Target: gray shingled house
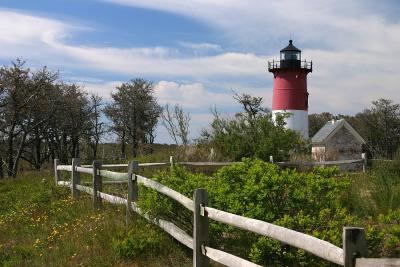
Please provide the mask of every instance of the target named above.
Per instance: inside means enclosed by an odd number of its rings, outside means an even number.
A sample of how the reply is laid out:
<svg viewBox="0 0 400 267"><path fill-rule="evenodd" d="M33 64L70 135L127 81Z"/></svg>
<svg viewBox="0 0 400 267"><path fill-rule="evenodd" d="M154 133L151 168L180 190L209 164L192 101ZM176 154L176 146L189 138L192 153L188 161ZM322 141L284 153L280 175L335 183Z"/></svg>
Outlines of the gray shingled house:
<svg viewBox="0 0 400 267"><path fill-rule="evenodd" d="M366 143L364 139L356 132L352 126L343 119L339 120L333 120L326 123L312 138L312 158L317 161L345 160L348 159L361 159L362 145Z"/></svg>

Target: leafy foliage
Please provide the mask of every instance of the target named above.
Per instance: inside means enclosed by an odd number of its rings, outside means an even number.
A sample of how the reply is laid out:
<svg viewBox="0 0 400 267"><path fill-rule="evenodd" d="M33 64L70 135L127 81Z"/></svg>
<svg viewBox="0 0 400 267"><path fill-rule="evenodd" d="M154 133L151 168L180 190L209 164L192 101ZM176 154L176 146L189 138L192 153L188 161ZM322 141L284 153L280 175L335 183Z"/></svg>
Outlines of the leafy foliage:
<svg viewBox="0 0 400 267"><path fill-rule="evenodd" d="M128 234L122 233L118 237L113 239L112 245L114 250L118 256L129 259L133 259L151 254L160 253L163 249L165 244L167 244L168 240L165 235L161 234L160 230L156 229L152 226L148 224L143 224L138 223L138 225L129 231Z"/></svg>
<svg viewBox="0 0 400 267"><path fill-rule="evenodd" d="M400 255L400 209L395 211L389 211L387 215L379 215L379 222L384 225L382 232L384 236L382 243L384 243L380 246L382 249L382 255L392 255L394 254L398 256Z"/></svg>
<svg viewBox="0 0 400 267"><path fill-rule="evenodd" d="M123 145L126 142L130 144L132 148L132 156L135 157L140 143L153 143L155 136L155 129L158 119L162 112L162 108L157 103L153 94L154 92L153 83L143 79L135 79L116 87L117 91L112 94L112 102L105 108L105 113L112 122L112 128L119 136ZM124 155L125 151L122 152Z"/></svg>
<svg viewBox="0 0 400 267"><path fill-rule="evenodd" d="M171 174L160 172L156 174L154 178L163 184L191 198L194 188L207 188L209 195L209 206L236 214L265 221L317 237L342 247L342 231L344 226L357 226L366 228L367 239L370 255L376 257L387 256L399 256L399 249L400 229L398 225L400 217L398 209L381 213L373 217L353 212L354 204L349 199L349 193L353 187L359 187L348 176L339 175L337 168L316 168L311 172L305 173L290 169L283 169L258 159L244 159L242 163L222 168L215 173L211 177L200 173L192 173L178 165L174 166ZM210 242L212 246L245 258L257 263L268 266L330 266L330 264L302 250L281 243L275 240L212 221L210 227ZM153 190L140 186L139 206L154 217L166 219L173 222L191 235L192 227L192 213L185 209L179 204Z"/></svg>
<svg viewBox="0 0 400 267"><path fill-rule="evenodd" d="M57 72L51 72L45 67L35 70L27 69L22 60L17 59L11 66L0 67L0 178L4 177L3 168L7 173L7 177L16 177L22 159L36 169L40 169L43 164L56 157L66 163L70 157L79 157L82 139L91 140L96 139L91 146L95 152L100 138L104 132L99 125L101 99L93 96L94 102L89 100L88 96L79 85L62 82Z"/></svg>
<svg viewBox="0 0 400 267"><path fill-rule="evenodd" d="M346 191L349 185L349 181L347 177L336 178L337 169L331 168L318 168L310 173L300 173L294 170L279 168L275 165L258 160L245 159L242 164L238 164L220 169L211 177L201 174L188 173L183 167L175 166L171 176L164 173L158 173L155 177L158 181L191 198L194 188L206 188L209 193L210 206L236 214L269 222L313 235L341 246L341 235L343 226L357 224L358 220L345 209L341 207L341 193ZM210 227L211 244L240 256L248 258L257 263L278 266L284 266L298 264L324 265L324 262L303 251L290 247L268 238L262 237L225 225L213 222ZM190 234L192 227L192 214L178 204L152 190L140 188L139 206L149 212L154 216L165 218L175 223Z"/></svg>
<svg viewBox="0 0 400 267"><path fill-rule="evenodd" d="M214 111L214 117L209 130L204 130L199 141L200 144L207 144L215 149L225 157L234 160L239 160L244 157L255 157L268 160L270 155L273 155L275 160L288 160L290 152L300 150L305 147L305 143L296 132L284 128L285 123L284 119L286 115L280 115L275 118L275 123L272 119L272 113L266 109L261 107L262 98L253 97L246 95L240 96L236 95L235 98L243 107L243 112L237 113L234 118L224 117L220 115L217 111Z"/></svg>

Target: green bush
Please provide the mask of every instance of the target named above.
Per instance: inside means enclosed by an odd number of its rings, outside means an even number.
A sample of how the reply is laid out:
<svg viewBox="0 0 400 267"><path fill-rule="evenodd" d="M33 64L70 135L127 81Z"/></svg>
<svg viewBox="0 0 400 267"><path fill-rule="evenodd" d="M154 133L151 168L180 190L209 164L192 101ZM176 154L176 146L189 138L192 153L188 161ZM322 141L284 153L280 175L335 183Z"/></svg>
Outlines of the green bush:
<svg viewBox="0 0 400 267"><path fill-rule="evenodd" d="M133 228L125 235L120 234L119 237L114 239L112 243L115 253L120 257L128 259L132 259L155 253L162 251L163 247L167 244L167 239L164 234L161 233L152 226L147 224L140 224L144 228Z"/></svg>
<svg viewBox="0 0 400 267"><path fill-rule="evenodd" d="M383 238L381 246L382 250L381 254L385 256L393 256L400 257L400 210L394 211L389 211L387 215L379 215L379 221L382 227L381 234Z"/></svg>
<svg viewBox="0 0 400 267"><path fill-rule="evenodd" d="M298 133L284 128L285 123L282 116L278 116L276 124L272 119L272 113L268 112L261 112L253 116L248 116L243 113L239 113L233 118L225 118L216 113L209 130L204 131L198 143L202 145L207 145L213 148L224 157L228 159L232 159L237 161L244 157L255 157L266 160L269 160L270 155L273 155L275 160L280 161L289 160L291 151L303 152L307 148L306 141L302 140Z"/></svg>
<svg viewBox="0 0 400 267"><path fill-rule="evenodd" d="M310 173L302 173L289 169L281 169L275 165L256 159L244 159L243 163L225 167L219 170L211 177L201 174L188 173L183 167L175 166L172 175L165 173L159 173L155 175L155 179L192 199L193 189L200 188L207 188L209 195L209 205L216 208L236 214L269 222L315 236L341 246L341 236L343 226L358 225L357 219L349 214L347 210L341 207L342 194L347 191L350 180L346 177L336 178L337 168L318 168ZM210 226L210 241L211 245L261 264L280 266L298 264L323 266L325 262L305 252L288 246L276 241L219 223L212 222ZM183 208L177 203L154 191L141 187L140 191L139 206L152 215L170 220L186 231L191 235L192 223L192 213Z"/></svg>
<svg viewBox="0 0 400 267"><path fill-rule="evenodd" d="M338 168L316 168L311 172L301 172L291 169L282 169L277 166L258 159L244 159L242 163L222 168L210 176L198 173L191 173L181 166L177 165L173 168L172 174L164 172L157 173L154 178L163 184L191 198L195 188L207 188L209 196L209 206L232 213L268 222L311 235L341 247L343 226L357 226L366 228L367 241L370 257L400 257L400 211L397 209L373 216L369 216L356 212L354 204L349 196L360 181L351 181L348 176L338 176ZM333 265L304 251L271 239L219 223L211 221L210 228L210 246L215 247L266 266L328 266ZM191 235L193 226L193 217L192 213L173 200L145 187L140 187L139 206L151 216L166 219L174 223Z"/></svg>
<svg viewBox="0 0 400 267"><path fill-rule="evenodd" d="M213 206L223 210L247 217L254 218L269 222L321 238L340 246L341 242L341 235L343 226L356 224L355 220L341 205L341 197L349 185L348 177L336 178L335 176L338 172L336 168L316 168L312 173L301 173L291 169L281 169L277 166L258 160L245 159L244 163L221 169L215 176L215 184L210 190L210 197ZM258 263L267 265L282 266L303 264L308 265L322 265L326 263L309 254L265 237L256 236L246 240L252 249L248 253L250 259ZM242 231L231 229L227 226L219 226L220 236L229 231L235 233L234 238L245 235ZM242 244L225 237L221 242L227 246L238 245L232 250L244 252L241 248Z"/></svg>

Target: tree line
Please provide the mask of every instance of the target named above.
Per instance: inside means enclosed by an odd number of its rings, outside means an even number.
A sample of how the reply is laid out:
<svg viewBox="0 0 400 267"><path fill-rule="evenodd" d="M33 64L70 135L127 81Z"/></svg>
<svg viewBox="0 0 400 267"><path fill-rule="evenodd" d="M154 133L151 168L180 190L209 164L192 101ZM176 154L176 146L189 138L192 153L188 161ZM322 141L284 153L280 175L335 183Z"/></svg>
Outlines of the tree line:
<svg viewBox="0 0 400 267"><path fill-rule="evenodd" d="M99 144L106 133L111 131L117 135L121 143L121 157L126 158L125 146L130 145L133 157L137 155L138 146L143 143L153 144L155 137L155 128L163 109L157 102L153 94L153 84L143 79L136 79L120 85L112 95L112 99L107 103L99 96L95 94L89 94L78 84L65 82L61 80L58 72L49 71L47 67L33 70L24 66L25 62L18 59L9 65L0 68L0 178L6 176L15 178L22 161L39 170L43 164L57 158L66 163L70 158L82 156L82 144L88 146L90 151L84 156L88 159L97 159ZM111 121L110 125L105 125L105 116Z"/></svg>
<svg viewBox="0 0 400 267"><path fill-rule="evenodd" d="M212 110L214 117L210 125L190 147L191 141L189 137L190 129L189 125L191 118L189 113L185 113L180 105L160 107L154 94L154 84L144 79L134 79L117 86L110 100L106 101L96 94L89 94L80 85L63 81L58 72L51 71L44 67L32 70L26 67L24 61L18 59L9 65L0 68L0 177L15 177L22 162L37 169L56 158L66 163L73 157L80 157L89 161L98 158L99 144L103 142L105 134L111 133L116 137L120 152L118 159L127 159L127 150L131 153L129 157L138 157L139 148L148 145L151 149L156 137L156 124L161 120L175 144L183 148L183 153L195 147L196 156L203 158L210 154L218 154L221 160L239 160L243 157L256 157L266 160L272 155L280 160L288 160L292 153L307 153L307 140L302 140L297 133L285 129L283 117L273 122L270 111L262 106L263 99L245 94L235 94L234 99L242 106L242 111L237 113L233 117L221 115L216 108ZM343 115L334 115L327 112L309 115L311 137L329 120L344 118L367 140L367 150L371 156L390 158L400 149L400 105L390 100L380 99L373 102L371 107L353 116Z"/></svg>

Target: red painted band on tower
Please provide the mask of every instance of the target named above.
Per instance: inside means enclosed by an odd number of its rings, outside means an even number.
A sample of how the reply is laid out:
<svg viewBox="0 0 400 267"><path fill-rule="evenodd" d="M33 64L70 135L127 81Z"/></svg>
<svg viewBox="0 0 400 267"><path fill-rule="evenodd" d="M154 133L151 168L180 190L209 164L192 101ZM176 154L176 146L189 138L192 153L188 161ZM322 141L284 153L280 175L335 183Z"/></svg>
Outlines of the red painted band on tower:
<svg viewBox="0 0 400 267"><path fill-rule="evenodd" d="M273 93L273 97L272 110L308 110L308 102L307 81L307 77L308 71L305 69L275 69L273 72L275 77L274 82Z"/></svg>

